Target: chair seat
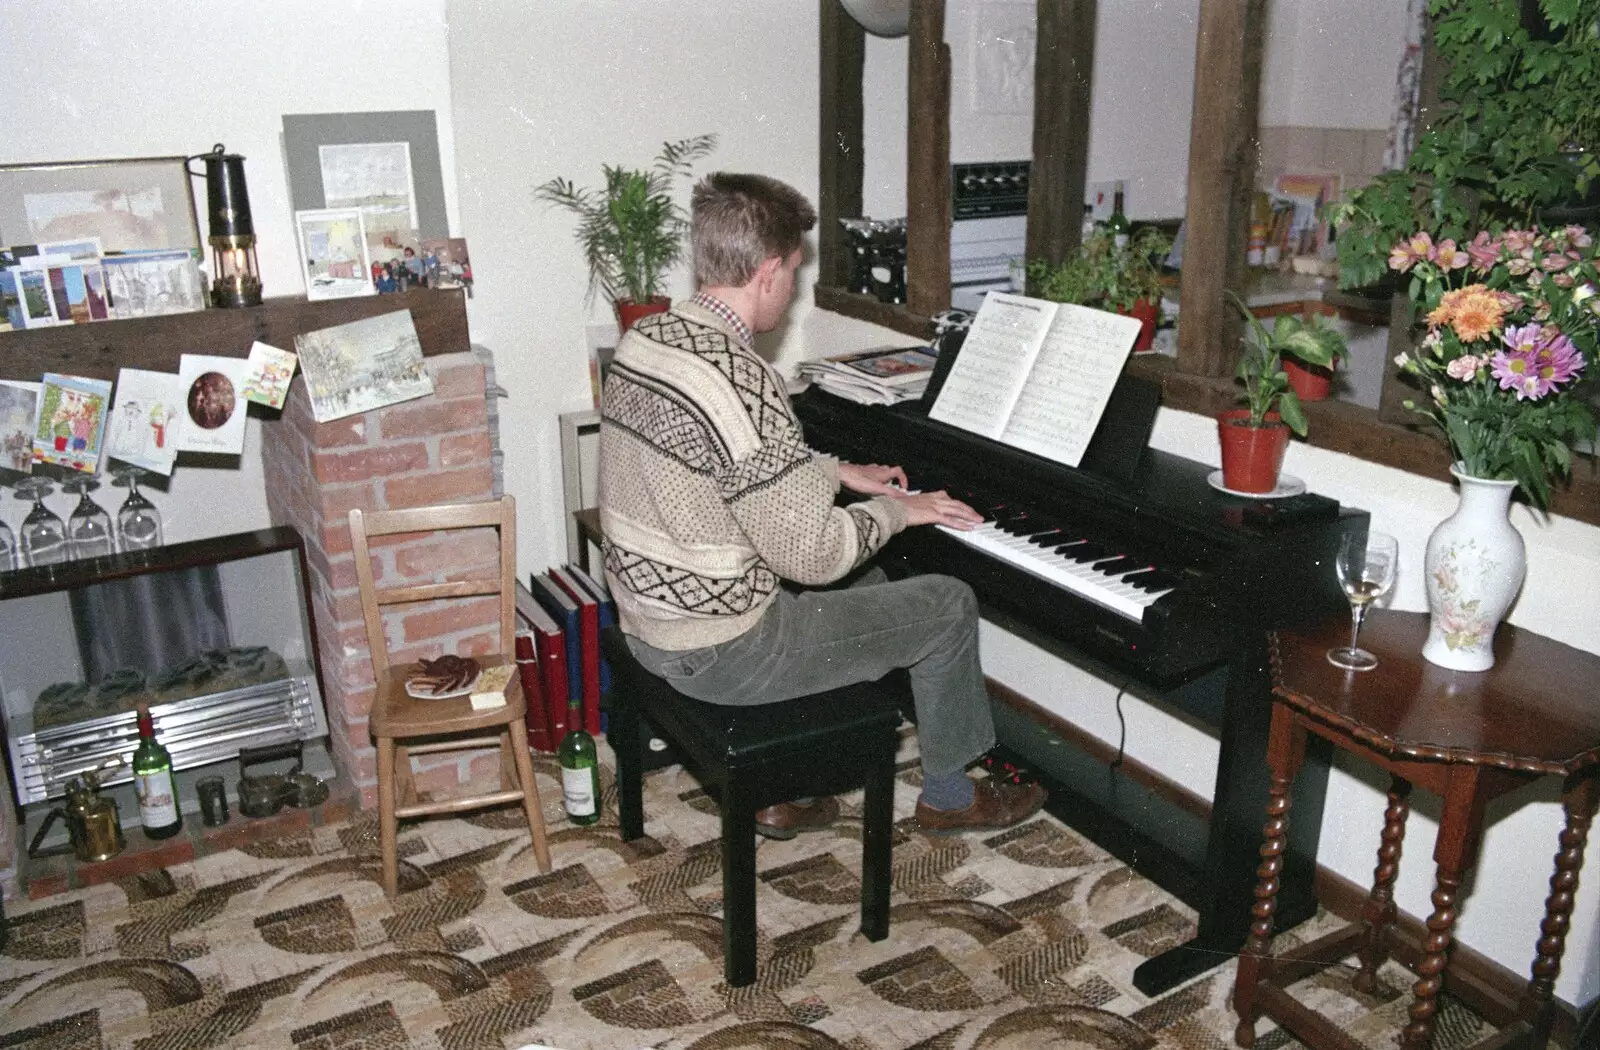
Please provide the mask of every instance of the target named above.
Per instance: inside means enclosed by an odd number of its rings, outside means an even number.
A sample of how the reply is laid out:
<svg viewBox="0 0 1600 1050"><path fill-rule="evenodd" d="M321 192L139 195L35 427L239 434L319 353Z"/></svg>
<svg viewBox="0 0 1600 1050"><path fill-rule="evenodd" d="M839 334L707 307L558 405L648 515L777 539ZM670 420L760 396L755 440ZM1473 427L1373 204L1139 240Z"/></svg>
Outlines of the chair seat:
<svg viewBox="0 0 1600 1050"><path fill-rule="evenodd" d="M406 678L419 666L415 662L395 665L380 678L370 718L370 731L377 738L407 738L468 732L501 726L524 719L525 705L519 676L514 674L506 690L505 706L482 710L473 710L468 695L445 699L421 699L410 696L405 689ZM475 658L482 668L513 663L501 654Z"/></svg>

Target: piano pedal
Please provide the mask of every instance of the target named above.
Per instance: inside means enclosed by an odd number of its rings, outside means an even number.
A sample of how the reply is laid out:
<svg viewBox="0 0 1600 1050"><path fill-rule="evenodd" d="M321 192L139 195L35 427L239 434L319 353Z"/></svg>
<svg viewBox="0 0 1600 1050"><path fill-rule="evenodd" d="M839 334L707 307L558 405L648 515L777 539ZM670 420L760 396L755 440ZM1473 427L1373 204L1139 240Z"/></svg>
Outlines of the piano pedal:
<svg viewBox="0 0 1600 1050"><path fill-rule="evenodd" d="M980 764L990 778L1009 782L1013 784L1038 783L1038 778L1028 769L990 754L984 756Z"/></svg>

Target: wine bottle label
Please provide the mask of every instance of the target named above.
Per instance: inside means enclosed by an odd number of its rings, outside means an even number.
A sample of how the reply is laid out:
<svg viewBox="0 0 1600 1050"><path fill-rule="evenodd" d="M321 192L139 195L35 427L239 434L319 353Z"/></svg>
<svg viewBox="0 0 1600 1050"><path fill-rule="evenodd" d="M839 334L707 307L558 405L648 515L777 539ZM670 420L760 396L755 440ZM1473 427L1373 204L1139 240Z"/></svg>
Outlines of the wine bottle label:
<svg viewBox="0 0 1600 1050"><path fill-rule="evenodd" d="M157 772L135 775L135 788L142 825L149 828L165 828L177 822L179 817L172 776L168 769Z"/></svg>
<svg viewBox="0 0 1600 1050"><path fill-rule="evenodd" d="M594 770L588 767L575 769L563 767L561 771L565 808L571 816L590 816L596 812L596 801L594 789Z"/></svg>

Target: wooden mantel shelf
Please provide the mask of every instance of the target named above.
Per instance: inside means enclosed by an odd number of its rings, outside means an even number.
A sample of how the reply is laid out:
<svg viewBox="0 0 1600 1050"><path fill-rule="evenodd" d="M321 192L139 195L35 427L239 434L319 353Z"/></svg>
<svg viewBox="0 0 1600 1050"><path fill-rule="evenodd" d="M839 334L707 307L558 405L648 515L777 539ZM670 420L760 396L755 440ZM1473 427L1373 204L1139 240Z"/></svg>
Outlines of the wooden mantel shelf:
<svg viewBox="0 0 1600 1050"><path fill-rule="evenodd" d="M146 318L53 327L0 333L0 379L36 381L47 371L113 381L122 367L177 373L182 353L244 357L255 340L292 351L296 334L409 308L425 356L462 351L470 348L464 293L461 289L413 289L404 293L315 301L300 297L269 298L261 306L236 309L216 309Z"/></svg>
<svg viewBox="0 0 1600 1050"><path fill-rule="evenodd" d="M1451 482L1446 446L1429 427L1383 422L1375 410L1333 400L1304 404L1310 422L1308 444L1447 483ZM1161 384L1163 406L1202 415L1214 415L1237 405L1239 388L1230 377L1205 377L1179 372L1176 360L1159 354L1130 358L1127 373ZM817 307L888 327L919 339L932 335L932 322L901 307L879 303L872 297L817 285L814 294ZM1600 459L1575 455L1571 483L1552 492L1552 513L1600 527Z"/></svg>

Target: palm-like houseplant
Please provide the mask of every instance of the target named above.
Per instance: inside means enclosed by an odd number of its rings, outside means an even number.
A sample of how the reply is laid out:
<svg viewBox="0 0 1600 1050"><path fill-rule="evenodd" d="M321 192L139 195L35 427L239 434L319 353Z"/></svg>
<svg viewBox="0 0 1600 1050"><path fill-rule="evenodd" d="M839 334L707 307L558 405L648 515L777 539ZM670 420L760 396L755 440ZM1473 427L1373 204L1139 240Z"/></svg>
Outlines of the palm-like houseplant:
<svg viewBox="0 0 1600 1050"><path fill-rule="evenodd" d="M579 220L575 233L590 272L591 290L598 287L616 304L625 329L635 317L666 308L662 285L665 274L682 259L689 218L671 195L676 179L689 177L694 162L709 154L716 146L716 135L707 134L665 143L649 171L604 165L602 187L582 188L563 178L555 178L535 188L536 200L573 212Z"/></svg>

